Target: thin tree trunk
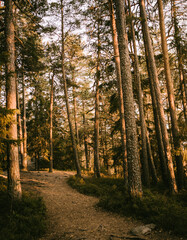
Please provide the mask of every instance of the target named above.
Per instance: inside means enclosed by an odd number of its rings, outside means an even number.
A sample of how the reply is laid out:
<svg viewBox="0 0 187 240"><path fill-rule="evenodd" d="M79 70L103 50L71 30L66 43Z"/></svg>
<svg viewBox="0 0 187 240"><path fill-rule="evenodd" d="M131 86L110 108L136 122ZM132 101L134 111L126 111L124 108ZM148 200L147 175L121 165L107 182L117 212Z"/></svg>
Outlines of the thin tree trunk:
<svg viewBox="0 0 187 240"><path fill-rule="evenodd" d="M148 162L150 167L152 179L154 184L157 184L158 182L157 174L155 165L152 153L150 139L148 133L148 131L146 131L147 136L146 141L147 139L147 146Z"/></svg>
<svg viewBox="0 0 187 240"><path fill-rule="evenodd" d="M97 60L96 73L95 88L96 86L95 103L95 115L94 132L94 170L95 174L99 179L100 175L100 167L99 150L99 102L100 104L99 97L99 90L100 72L100 50L101 46L100 37L100 16L98 16L97 28L97 41L98 39L97 48L98 48L97 53Z"/></svg>
<svg viewBox="0 0 187 240"><path fill-rule="evenodd" d="M22 167L22 171L25 171L29 170L27 168L28 163L27 162L27 135L26 120L26 107L25 92L25 81L24 74L23 72L22 79L22 83L23 99L23 158Z"/></svg>
<svg viewBox="0 0 187 240"><path fill-rule="evenodd" d="M184 72L183 67L183 61L181 45L180 41L179 28L177 18L176 5L175 0L173 0L171 1L172 7L172 14L174 26L174 38L177 51L178 65L179 73L180 85L181 89L181 93L183 108L184 116L186 123L187 121L187 97L186 92L187 90Z"/></svg>
<svg viewBox="0 0 187 240"><path fill-rule="evenodd" d="M89 161L88 146L86 132L86 123L85 108L85 104L83 99L83 120L84 134L84 143L85 151L86 165L86 169L89 170Z"/></svg>
<svg viewBox="0 0 187 240"><path fill-rule="evenodd" d="M118 35L119 49L120 57L121 73L123 88L124 105L125 111L126 138L127 146L127 150L128 172L128 179L129 191L132 196L142 196L142 187L140 169L139 163L138 142L137 137L136 124L134 108L134 103L132 85L132 79L130 65L130 61L128 49L128 44L126 36L126 18L124 8L124 0L115 0L116 5L117 27Z"/></svg>
<svg viewBox="0 0 187 240"><path fill-rule="evenodd" d="M38 97L39 93L38 95L37 79L34 80L36 81L35 84L34 94L35 98L35 114L34 112L35 116L35 121L36 125L34 126L35 128L36 133L37 131L38 115L38 110L39 112L38 105L38 101L37 103ZM35 170L39 171L39 153L37 148L35 151Z"/></svg>
<svg viewBox="0 0 187 240"><path fill-rule="evenodd" d="M78 147L79 145L79 132L78 128L77 115L77 106L76 93L74 85L73 87L73 98L74 112L74 117L75 129L77 144ZM72 78L73 83L75 83L74 71L73 69Z"/></svg>
<svg viewBox="0 0 187 240"><path fill-rule="evenodd" d="M158 4L159 13L159 17L161 36L162 46L164 65L166 82L168 97L170 114L171 118L171 125L173 140L175 152L175 157L177 168L177 172L178 188L181 189L184 187L184 178L183 159L181 151L181 146L179 130L177 121L177 117L175 105L174 100L174 96L173 81L172 81L170 68L168 51L165 30L164 18L163 9L163 5L162 0L157 0Z"/></svg>
<svg viewBox="0 0 187 240"><path fill-rule="evenodd" d="M160 90L158 76L156 66L153 49L152 45L148 26L146 13L145 8L145 4L144 0L140 0L140 12L142 24L144 38L146 47L147 47L148 58L150 69L151 76L150 81L153 81L153 90L155 94L157 101L157 107L159 115L161 129L162 133L162 137L166 156L167 160L167 164L170 182L169 183L171 193L175 193L177 192L177 188L174 171L172 158L170 146L169 141L168 134L166 126L164 111L162 104L162 100Z"/></svg>
<svg viewBox="0 0 187 240"><path fill-rule="evenodd" d="M2 106L2 77L3 79L2 72L2 66L0 69L0 106Z"/></svg>
<svg viewBox="0 0 187 240"><path fill-rule="evenodd" d="M148 57L148 53L147 46L145 43L145 38L144 40L145 52L147 68L149 78L150 88L152 101L154 118L155 126L156 136L158 147L158 153L159 155L161 168L162 178L165 184L168 185L168 173L167 162L165 154L164 147L163 143L161 130L159 116L156 102L156 98L153 87L153 81L150 80L152 78L151 73ZM144 36L143 37L144 39Z"/></svg>
<svg viewBox="0 0 187 240"><path fill-rule="evenodd" d="M53 73L51 81L51 85L50 100L50 163L49 172L53 172L53 103L54 99L53 101L54 97L54 73Z"/></svg>
<svg viewBox="0 0 187 240"><path fill-rule="evenodd" d="M16 120L17 122L16 103L16 89L15 66L15 52L14 29L14 19L15 6L13 6L12 0L7 0L5 3L5 15L6 37L6 55L7 53L6 62L6 106L8 110L12 110L13 112L11 115L12 121L8 129L7 139L9 140L7 150L8 172L8 188L9 194L12 199L20 199L22 195L22 189L21 189L19 165L18 152L18 147L17 142L10 142L13 141L17 141L17 125Z"/></svg>
<svg viewBox="0 0 187 240"><path fill-rule="evenodd" d="M61 21L62 27L61 25L62 35L62 73L63 77L64 91L65 98L67 111L69 125L71 137L72 144L74 155L75 164L78 176L81 176L81 171L80 164L79 162L77 149L75 137L73 131L72 123L70 114L70 110L68 98L67 86L65 73L64 62L64 24L63 17L64 19L63 12L63 0L61 0Z"/></svg>
<svg viewBox="0 0 187 240"><path fill-rule="evenodd" d="M24 158L23 153L24 155L23 150L23 141L22 126L22 121L21 117L20 104L18 89L18 81L16 81L16 87L17 103L17 109L19 110L18 117L18 133L19 145L18 149L20 153L21 165L22 167L23 160L23 156Z"/></svg>
<svg viewBox="0 0 187 240"><path fill-rule="evenodd" d="M147 129L145 121L144 111L143 102L143 92L142 92L140 76L139 69L139 64L137 52L135 36L134 25L132 17L131 7L130 4L130 0L128 0L129 13L131 20L131 32L133 44L134 54L134 60L135 72L135 76L136 86L138 94L138 99L140 116L141 128L142 146L142 152L143 154L142 159L143 171L143 175L144 185L146 186L150 186L149 168L148 164L147 145L146 137L147 133Z"/></svg>
<svg viewBox="0 0 187 240"><path fill-rule="evenodd" d="M112 0L108 0L109 6L110 15L111 21L111 25L113 41L114 54L115 58L115 63L117 79L118 96L119 100L119 109L120 115L121 135L121 139L123 155L123 168L125 184L127 187L128 183L128 178L127 159L126 141L125 126L124 107L123 97L122 82L121 77L120 60L118 42L117 35L116 22L114 12L113 2Z"/></svg>

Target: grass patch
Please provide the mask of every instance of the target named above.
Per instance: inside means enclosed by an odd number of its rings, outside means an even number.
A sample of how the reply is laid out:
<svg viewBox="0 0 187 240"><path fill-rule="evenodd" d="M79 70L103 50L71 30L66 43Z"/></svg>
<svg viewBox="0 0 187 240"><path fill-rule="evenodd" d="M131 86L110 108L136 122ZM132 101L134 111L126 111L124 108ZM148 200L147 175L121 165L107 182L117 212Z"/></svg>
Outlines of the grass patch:
<svg viewBox="0 0 187 240"><path fill-rule="evenodd" d="M84 194L99 197L99 201L98 206L110 211L121 214L127 216L132 216L141 220L146 223L154 223L158 226L166 230L170 230L177 234L187 236L187 208L186 206L187 192L185 191L175 196L170 196L158 193L158 189L154 189L150 190L144 189L144 194L142 199L136 198L131 198L125 188L123 179L103 178L98 179L96 178L87 178L83 179L77 178L73 176L68 179L69 185L76 189L80 192Z"/></svg>
<svg viewBox="0 0 187 240"><path fill-rule="evenodd" d="M45 217L46 210L45 206L43 202L42 198L37 197L30 193L24 193L21 201L16 201L11 205L10 201L7 194L7 183L5 179L0 178L0 238L4 240L35 240L42 236L45 232L46 226L46 215Z"/></svg>

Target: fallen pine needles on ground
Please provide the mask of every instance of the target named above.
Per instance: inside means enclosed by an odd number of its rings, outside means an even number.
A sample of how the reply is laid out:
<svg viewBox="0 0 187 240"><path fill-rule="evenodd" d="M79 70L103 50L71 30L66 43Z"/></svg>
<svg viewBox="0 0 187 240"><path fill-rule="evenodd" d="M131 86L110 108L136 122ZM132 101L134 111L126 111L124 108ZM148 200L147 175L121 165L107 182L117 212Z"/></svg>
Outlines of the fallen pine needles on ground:
<svg viewBox="0 0 187 240"><path fill-rule="evenodd" d="M187 213L186 202L187 192L185 191L175 196L170 196L165 193L159 193L159 189L155 188L151 190L147 189L144 189L144 193L142 199L138 198L132 199L129 195L125 188L123 179L109 178L104 177L99 179L94 177L90 178L78 178L74 176L68 179L68 184L72 187L76 189L81 193L88 195L99 197L99 201L98 206L103 208L106 210L118 213L127 216L133 216L133 217L141 220L146 223L155 223L157 226L166 230L169 230L176 234L187 236Z"/></svg>

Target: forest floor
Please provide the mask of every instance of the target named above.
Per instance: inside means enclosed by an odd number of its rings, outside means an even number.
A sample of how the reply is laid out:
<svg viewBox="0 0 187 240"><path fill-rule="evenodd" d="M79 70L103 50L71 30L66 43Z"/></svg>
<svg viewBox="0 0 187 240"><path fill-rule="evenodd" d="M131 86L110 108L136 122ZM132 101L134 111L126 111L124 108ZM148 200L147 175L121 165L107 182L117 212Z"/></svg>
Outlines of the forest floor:
<svg viewBox="0 0 187 240"><path fill-rule="evenodd" d="M39 240L84 240L82 239L91 240L111 240L130 239L139 240L143 239L150 240L174 240L185 239L175 236L173 236L166 232L159 230L154 230L149 235L137 238L128 232L133 228L137 226L144 225L139 221L137 221L130 218L120 216L116 214L104 211L94 206L99 202L97 198L84 195L71 188L66 182L68 178L74 174L73 172L57 171L50 173L43 171L37 172L33 171L31 172L21 172L22 185L24 190L34 192L34 194L42 196L46 205L47 211L47 230L45 235Z"/></svg>

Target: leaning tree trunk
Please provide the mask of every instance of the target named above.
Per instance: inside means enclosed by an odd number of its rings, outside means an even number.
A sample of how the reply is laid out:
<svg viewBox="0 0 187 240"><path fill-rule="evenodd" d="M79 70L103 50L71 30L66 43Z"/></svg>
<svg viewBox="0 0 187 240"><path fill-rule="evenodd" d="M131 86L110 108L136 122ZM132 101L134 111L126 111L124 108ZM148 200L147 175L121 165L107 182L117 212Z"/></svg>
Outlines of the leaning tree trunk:
<svg viewBox="0 0 187 240"><path fill-rule="evenodd" d="M123 155L123 169L124 175L125 185L128 185L128 178L127 159L126 142L125 125L124 108L123 95L122 84L121 75L120 62L119 51L117 35L116 23L114 11L113 2L112 0L108 0L109 6L110 15L111 21L111 26L113 41L114 55L115 59L115 63L117 79L118 96L119 100L119 109L120 115L121 135L121 139Z"/></svg>
<svg viewBox="0 0 187 240"><path fill-rule="evenodd" d="M63 10L63 0L61 0L61 22L62 40L62 73L63 77L64 91L67 112L69 125L71 137L72 144L74 155L75 164L78 176L81 176L81 171L80 164L79 162L77 149L76 142L73 130L71 118L70 114L70 110L68 98L67 84L66 80L64 64L64 30L64 22L63 17L64 19Z"/></svg>
<svg viewBox="0 0 187 240"><path fill-rule="evenodd" d="M12 120L8 130L7 138L8 138L7 156L8 166L8 188L9 194L12 199L20 199L22 195L22 191L21 187L20 178L18 153L17 136L17 128L16 97L16 89L15 66L15 52L14 29L14 18L13 20L15 10L15 6L13 6L12 0L7 0L5 3L5 11L6 41L6 104L7 110L12 110L11 118Z"/></svg>
<svg viewBox="0 0 187 240"><path fill-rule="evenodd" d="M181 151L181 146L179 130L177 121L177 117L175 105L174 100L174 94L173 83L172 81L170 68L168 51L167 47L167 43L165 31L164 17L163 10L163 5L162 0L157 0L158 4L159 14L159 18L160 26L161 36L164 65L165 74L166 82L168 97L169 104L169 108L171 119L171 125L173 140L175 152L175 157L177 168L177 172L178 188L181 189L184 187L184 174L183 163L183 159Z"/></svg>
<svg viewBox="0 0 187 240"><path fill-rule="evenodd" d="M126 18L124 8L124 0L115 0L116 10L118 38L119 46L121 73L123 88L124 105L125 111L126 138L127 146L127 150L128 172L128 180L129 191L132 196L142 196L142 187L140 170L139 161L138 144L136 128L136 124L134 106L132 83L131 69L128 48L128 42L126 36Z"/></svg>
<svg viewBox="0 0 187 240"><path fill-rule="evenodd" d="M129 13L131 20L131 32L133 44L134 54L135 81L138 94L138 100L140 116L141 128L142 146L142 155L143 175L144 185L146 186L150 186L150 180L149 171L148 160L147 143L146 139L147 131L145 120L143 102L143 94L141 86L140 74L139 69L139 64L137 52L135 36L134 25L132 17L133 17L132 14L131 9L130 0L128 0Z"/></svg>
<svg viewBox="0 0 187 240"><path fill-rule="evenodd" d="M50 163L49 172L53 172L53 103L54 99L53 101L54 97L54 73L53 73L51 81L51 85L50 100Z"/></svg>
<svg viewBox="0 0 187 240"><path fill-rule="evenodd" d="M144 38L146 47L147 47L148 61L149 63L151 76L150 81L152 81L153 86L153 90L155 94L157 101L157 103L156 101L159 116L163 142L166 156L167 160L167 164L169 176L169 182L170 190L173 194L177 192L177 188L174 171L172 158L170 146L169 141L168 134L166 126L164 110L163 108L161 94L159 84L158 76L156 66L153 49L150 35L148 26L146 13L145 8L145 4L144 0L140 0L140 12L143 31Z"/></svg>

